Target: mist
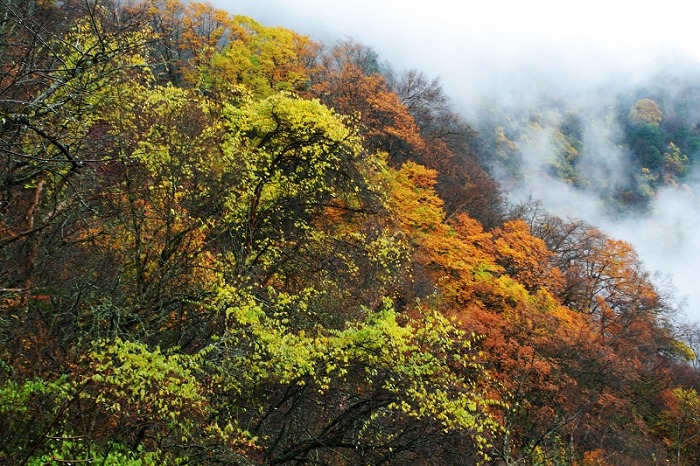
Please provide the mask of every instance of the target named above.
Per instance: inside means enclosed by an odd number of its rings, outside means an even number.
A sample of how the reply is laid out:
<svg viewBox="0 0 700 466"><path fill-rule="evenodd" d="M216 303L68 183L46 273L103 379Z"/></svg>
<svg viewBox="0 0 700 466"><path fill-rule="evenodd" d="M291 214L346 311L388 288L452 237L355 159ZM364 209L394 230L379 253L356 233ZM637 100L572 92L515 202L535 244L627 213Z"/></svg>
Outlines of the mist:
<svg viewBox="0 0 700 466"><path fill-rule="evenodd" d="M550 212L563 218L586 220L611 236L631 242L648 270L666 278L674 284L677 303L685 302L684 311L690 320L700 321L700 288L695 282L700 273L700 208L698 201L700 174L693 174L685 184L662 187L646 212L614 216L605 208L604 191L630 183L623 174L627 156L615 118L613 97L637 89L663 85L673 94L673 83L691 79L700 84L700 41L696 40L694 17L685 1L675 0L654 7L626 1L573 3L538 0L533 2L499 1L476 6L462 2L444 0L422 1L381 1L326 2L319 0L216 0L213 4L234 14L245 14L266 25L287 27L329 45L347 37L372 48L399 73L412 68L438 78L457 109L477 130L492 109L515 114L537 113L539 126L537 130L522 130L527 137L520 142L523 172L517 183L502 176L503 187L512 203L535 199ZM577 167L590 181L587 189L579 189L551 176L546 168L559 149L551 131L566 115L567 108L575 110L581 118L583 147ZM559 103L544 112L543 101Z"/></svg>

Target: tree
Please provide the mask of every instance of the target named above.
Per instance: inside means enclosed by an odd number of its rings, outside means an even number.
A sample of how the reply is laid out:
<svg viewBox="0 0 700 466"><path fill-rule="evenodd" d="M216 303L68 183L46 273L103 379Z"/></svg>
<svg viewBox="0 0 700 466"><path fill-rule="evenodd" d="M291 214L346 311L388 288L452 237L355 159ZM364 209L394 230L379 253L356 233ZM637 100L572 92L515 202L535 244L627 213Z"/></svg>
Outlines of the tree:
<svg viewBox="0 0 700 466"><path fill-rule="evenodd" d="M152 47L159 60L156 64L156 74L163 82L178 85L199 85L200 70L208 68L210 61L215 54L221 51L230 42L246 34L243 28L236 24L233 19L226 11L217 9L208 3L196 2L184 3L178 0L159 0L151 2L148 9L149 22L153 30L157 35Z"/></svg>
<svg viewBox="0 0 700 466"><path fill-rule="evenodd" d="M501 227L494 230L495 242L495 257L506 273L522 284L532 293L542 290L546 290L551 293L556 294L560 288L563 280L561 272L556 268L552 266L552 257L554 253L548 250L544 241L532 235L527 224L521 220L513 220L507 222Z"/></svg>
<svg viewBox="0 0 700 466"><path fill-rule="evenodd" d="M324 464L340 461L359 463L433 461L456 452L441 451L441 442L462 439L465 443L459 455L475 461L487 454L488 444L497 427L489 412L492 401L486 394L488 379L468 336L439 314L424 308L412 317L396 313L388 300L377 311L365 310L367 316L336 332L318 328L310 333L295 331L276 316L280 315L251 302L240 301L240 290L232 290L221 295L231 324L224 342L226 349L221 362L221 383L238 398L226 413L238 417L240 425L251 425L251 433L260 439L261 452L252 454L258 461L275 464L306 460Z"/></svg>
<svg viewBox="0 0 700 466"><path fill-rule="evenodd" d="M688 155L682 154L678 146L672 142L667 145L667 151L663 153L664 161L664 183L677 183L680 176L687 170Z"/></svg>
<svg viewBox="0 0 700 466"><path fill-rule="evenodd" d="M628 115L628 119L635 124L647 124L657 126L662 122L664 115L657 102L652 99L647 98L641 99L635 102Z"/></svg>
<svg viewBox="0 0 700 466"><path fill-rule="evenodd" d="M230 226L233 240L231 269L244 276L251 271L259 270L257 277L264 283L271 277L272 271L293 265L286 251L301 247L312 233L310 222L335 197L343 197L344 193L362 190L356 175L361 158L357 136L334 113L317 102L299 99L282 93L259 101L250 101L240 108L230 107L226 110L225 118L229 133L222 146L224 159L235 168L238 178L227 199L227 211L223 220Z"/></svg>
<svg viewBox="0 0 700 466"><path fill-rule="evenodd" d="M697 461L700 447L700 400L695 389L689 389L678 387L665 392L664 397L666 404L666 409L661 413L658 423L659 430L668 448L673 452L676 465L692 464Z"/></svg>
<svg viewBox="0 0 700 466"><path fill-rule="evenodd" d="M362 65L365 54L355 43L343 42L334 47L327 54L320 56L320 64L311 77L311 84L308 95L319 99L325 104L343 115L360 117L358 122L364 141L364 147L371 153L379 151L389 153L389 162L396 166L411 158L412 153L421 149L425 144L420 135L414 119L395 93L391 92L384 77L374 71L368 75Z"/></svg>
<svg viewBox="0 0 700 466"><path fill-rule="evenodd" d="M97 164L110 155L104 151L96 136L101 133L104 121L115 111L115 104L125 90L125 82L149 78L142 68L146 63L139 53L147 39L143 33L132 31L133 25L128 24L116 29L107 22L106 11L98 7L86 7L85 14L71 29L54 31L51 22L56 12L32 3L37 10L36 16L21 17L21 11L8 5L8 26L17 30L7 54L22 51L22 55L11 58L13 66L5 70L1 100L2 124L0 132L0 151L3 155L2 186L0 205L4 214L0 232L1 260L8 265L2 279L3 288L20 294L25 299L34 292L34 275L39 268L39 252L44 238L51 237L54 231L87 195L88 185L80 182L85 177L89 178Z"/></svg>
<svg viewBox="0 0 700 466"><path fill-rule="evenodd" d="M212 57L208 67L202 70L204 87L222 99L230 92L227 88L234 84L243 84L255 95L264 97L279 91L303 91L309 84L312 63L317 53L318 45L311 42L309 38L282 28L265 27L249 18L239 16L235 18L233 23L236 29L245 32L235 39L230 41L221 51Z"/></svg>

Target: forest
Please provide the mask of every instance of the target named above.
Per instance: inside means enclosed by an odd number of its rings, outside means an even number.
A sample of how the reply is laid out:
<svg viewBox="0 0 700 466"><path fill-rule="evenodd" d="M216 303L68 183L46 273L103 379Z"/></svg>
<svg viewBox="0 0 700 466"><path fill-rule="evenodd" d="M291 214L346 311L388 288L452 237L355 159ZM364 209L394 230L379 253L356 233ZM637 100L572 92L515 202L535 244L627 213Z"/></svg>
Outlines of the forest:
<svg viewBox="0 0 700 466"><path fill-rule="evenodd" d="M679 302L667 285L644 266L633 246L584 221L557 217L535 203L512 204L491 170L516 176L526 130L549 124L535 115L503 115L498 108L476 128L465 121L430 70L393 71L370 46L347 40L329 44L203 3L175 0L0 0L0 465L277 465L691 465L700 462L700 327L679 318ZM700 81L671 96L649 89L620 97L609 115L621 124L631 166L628 183L602 187L610 211L643 210L663 185L682 184L700 158ZM549 173L576 188L602 182L577 170L583 129L575 113L560 109L568 116L550 129L560 150L548 163Z"/></svg>

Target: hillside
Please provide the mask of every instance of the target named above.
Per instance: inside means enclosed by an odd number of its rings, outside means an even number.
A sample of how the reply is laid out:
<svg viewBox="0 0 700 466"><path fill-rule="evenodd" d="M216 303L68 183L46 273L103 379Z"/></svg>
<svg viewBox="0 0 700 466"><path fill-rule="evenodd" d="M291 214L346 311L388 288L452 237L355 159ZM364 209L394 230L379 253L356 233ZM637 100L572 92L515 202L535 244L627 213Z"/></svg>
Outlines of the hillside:
<svg viewBox="0 0 700 466"><path fill-rule="evenodd" d="M529 184L523 177L539 178L543 176L583 193L594 193L601 201L602 210L611 215L626 215L642 213L649 208L660 190L694 182L693 174L700 158L700 130L699 125L700 69L695 74L682 76L650 76L648 86L640 85L623 88L601 89L578 96L562 96L555 100L542 96L525 106L501 106L497 102L481 110L478 127L481 136L483 160L509 185Z"/></svg>
<svg viewBox="0 0 700 466"><path fill-rule="evenodd" d="M496 106L482 127L467 124L430 71L393 72L370 47L350 41L322 45L301 34L203 4L173 0L127 3L39 0L0 0L0 463L24 465L97 464L129 465L294 464L337 465L393 464L543 464L552 465L695 464L700 458L700 380L694 352L700 331L679 322L676 304L627 243L582 220L559 217L528 204L513 206L493 175L518 177L526 143L539 133L557 144L556 158L545 161L546 174L580 190L603 180L579 165L587 131L575 109L561 108L562 119L504 113ZM643 209L664 184L681 184L700 155L695 87L671 98L653 92L620 98L608 117L620 127L631 158L630 180L605 191L611 209Z"/></svg>

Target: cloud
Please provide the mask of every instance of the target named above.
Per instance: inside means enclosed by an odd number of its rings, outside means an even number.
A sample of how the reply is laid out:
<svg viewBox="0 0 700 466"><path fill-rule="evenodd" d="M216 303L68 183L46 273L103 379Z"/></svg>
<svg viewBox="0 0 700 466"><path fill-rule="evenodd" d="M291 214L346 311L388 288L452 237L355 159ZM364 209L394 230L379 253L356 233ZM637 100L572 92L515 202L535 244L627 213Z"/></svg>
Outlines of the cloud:
<svg viewBox="0 0 700 466"><path fill-rule="evenodd" d="M654 201L651 213L645 216L629 217L617 220L602 216L598 221L598 225L611 236L625 240L633 244L647 269L669 278L672 283L678 302L684 301L686 316L692 320L699 321L700 293L697 286L697 278L700 274L700 264L697 260L700 253L700 208L693 190L687 187L668 187L661 190Z"/></svg>

